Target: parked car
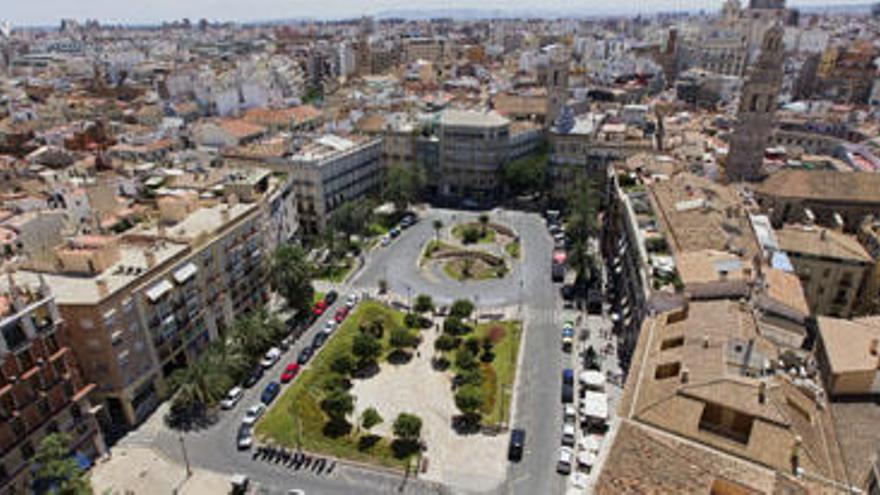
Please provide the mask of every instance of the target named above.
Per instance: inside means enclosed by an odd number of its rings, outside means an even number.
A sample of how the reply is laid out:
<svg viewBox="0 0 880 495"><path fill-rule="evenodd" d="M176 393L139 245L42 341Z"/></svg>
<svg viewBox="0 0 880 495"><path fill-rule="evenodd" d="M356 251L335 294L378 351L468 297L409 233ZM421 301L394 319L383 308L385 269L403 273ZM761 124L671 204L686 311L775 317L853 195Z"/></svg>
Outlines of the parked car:
<svg viewBox="0 0 880 495"><path fill-rule="evenodd" d="M563 425L561 442L563 446L574 447L576 440L576 432L574 424L567 423Z"/></svg>
<svg viewBox="0 0 880 495"><path fill-rule="evenodd" d="M312 355L313 351L311 346L305 346L300 352L297 358L297 363L301 366L308 362Z"/></svg>
<svg viewBox="0 0 880 495"><path fill-rule="evenodd" d="M573 457L574 457L572 449L567 447L561 447L559 457L557 465L557 472L561 474L567 475L571 473L572 467Z"/></svg>
<svg viewBox="0 0 880 495"><path fill-rule="evenodd" d="M392 239L397 237L400 235L400 231L397 227L390 229L388 234Z"/></svg>
<svg viewBox="0 0 880 495"><path fill-rule="evenodd" d="M564 407L563 418L565 423L569 423L574 424L576 421L576 410L575 406L567 403Z"/></svg>
<svg viewBox="0 0 880 495"><path fill-rule="evenodd" d="M319 348L325 343L327 338L327 334L323 332L318 332L313 338L311 346L313 350L317 350Z"/></svg>
<svg viewBox="0 0 880 495"><path fill-rule="evenodd" d="M513 429L511 431L508 455L508 459L513 462L517 462L521 460L524 452L525 430L521 429Z"/></svg>
<svg viewBox="0 0 880 495"><path fill-rule="evenodd" d="M334 319L337 323L341 323L347 316L349 312L349 310L347 306L343 306L337 310L335 314Z"/></svg>
<svg viewBox="0 0 880 495"><path fill-rule="evenodd" d="M334 290L329 290L325 295L323 300L325 304L325 308L330 306L337 300L338 296L337 292Z"/></svg>
<svg viewBox="0 0 880 495"><path fill-rule="evenodd" d="M326 322L324 330L324 333L328 334L332 333L335 329L337 323L335 319L331 319Z"/></svg>
<svg viewBox="0 0 880 495"><path fill-rule="evenodd" d="M293 338L289 336L281 340L282 341L279 343L279 347L282 351L286 351L285 352L289 350L293 342Z"/></svg>
<svg viewBox="0 0 880 495"><path fill-rule="evenodd" d="M574 373L572 369L570 368L565 368L562 373L562 378L563 384L569 385L573 385L574 381Z"/></svg>
<svg viewBox="0 0 880 495"><path fill-rule="evenodd" d="M261 394L261 401L265 404L270 404L276 397L280 391L280 385L278 382L272 381L265 387Z"/></svg>
<svg viewBox="0 0 880 495"><path fill-rule="evenodd" d="M353 309L357 302L357 296L354 294L350 294L352 295L349 295L346 302L346 306L349 310Z"/></svg>
<svg viewBox="0 0 880 495"><path fill-rule="evenodd" d="M573 386L568 384L563 383L561 391L561 400L563 404L569 404L573 402L574 394Z"/></svg>
<svg viewBox="0 0 880 495"><path fill-rule="evenodd" d="M383 246L387 246L390 244L390 240L391 240L389 235L386 235L382 237L381 244Z"/></svg>
<svg viewBox="0 0 880 495"><path fill-rule="evenodd" d="M252 425L241 424L239 428L237 436L237 447L241 450L245 450L251 448L253 442L252 433Z"/></svg>
<svg viewBox="0 0 880 495"><path fill-rule="evenodd" d="M297 375L299 371L300 365L296 363L289 363L285 368L280 377L281 383L288 383Z"/></svg>
<svg viewBox="0 0 880 495"><path fill-rule="evenodd" d="M280 359L282 352L280 348L273 347L267 351L260 363L263 368L267 369L272 367Z"/></svg>
<svg viewBox="0 0 880 495"><path fill-rule="evenodd" d="M323 300L322 300L315 303L312 309L312 313L314 317L318 317L322 315L329 305Z"/></svg>
<svg viewBox="0 0 880 495"><path fill-rule="evenodd" d="M253 425L263 415L267 408L265 404L261 403L253 405L247 409L244 416L242 420L242 424Z"/></svg>
<svg viewBox="0 0 880 495"><path fill-rule="evenodd" d="M246 378L243 384L247 389L253 386L262 378L263 374L263 367L258 364L258 365L253 368Z"/></svg>
<svg viewBox="0 0 880 495"><path fill-rule="evenodd" d="M221 409L230 409L234 408L243 396L244 392L242 388L238 387L233 387L227 394L221 402Z"/></svg>

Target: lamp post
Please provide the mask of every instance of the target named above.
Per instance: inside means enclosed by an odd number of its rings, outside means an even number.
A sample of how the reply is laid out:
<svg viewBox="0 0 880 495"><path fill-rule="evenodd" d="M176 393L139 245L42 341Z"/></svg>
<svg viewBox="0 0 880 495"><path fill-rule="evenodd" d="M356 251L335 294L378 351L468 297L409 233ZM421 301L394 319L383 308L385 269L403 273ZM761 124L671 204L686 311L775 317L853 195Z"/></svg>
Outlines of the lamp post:
<svg viewBox="0 0 880 495"><path fill-rule="evenodd" d="M192 472L185 443L184 436L180 433L179 439L181 446L186 469L186 475L187 479L192 476Z"/></svg>

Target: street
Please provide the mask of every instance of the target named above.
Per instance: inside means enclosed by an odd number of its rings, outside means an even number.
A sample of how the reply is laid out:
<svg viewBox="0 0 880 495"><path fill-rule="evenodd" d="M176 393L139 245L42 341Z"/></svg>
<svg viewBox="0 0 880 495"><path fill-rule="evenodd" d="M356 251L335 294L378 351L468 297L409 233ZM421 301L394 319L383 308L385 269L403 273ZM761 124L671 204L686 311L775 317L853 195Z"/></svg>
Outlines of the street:
<svg viewBox="0 0 880 495"><path fill-rule="evenodd" d="M435 237L432 221L439 217L447 227L460 220L476 218L476 213L430 209L421 213L421 221L385 247L379 247L366 255L363 267L351 276L349 282L335 286L341 297L304 334L244 397L232 411L220 411L218 421L204 429L180 433L165 427L163 418L167 402L144 424L121 441L119 447L153 447L183 467L183 445L193 467L229 474L246 473L270 494L297 487L309 493L333 494L364 493L447 493L453 490L421 480L405 480L399 475L340 463L331 475L322 476L251 459L251 451L239 452L235 444L236 432L246 409L258 400L259 393L268 382L275 379L284 365L294 360L304 344L308 343L351 292L376 294L380 280L386 279L390 292L407 301L422 293L431 295L438 304L447 304L456 299L471 299L481 312L501 307L515 307L525 322L511 426L525 429L528 433L523 461L508 466L507 479L489 493L564 493L567 480L555 472L562 418L559 392L561 371L572 357L561 352L561 302L558 289L550 280L551 239L542 218L538 215L505 211L493 213L493 220L513 227L520 236L522 256L503 279L463 282L428 276L417 266L425 242Z"/></svg>

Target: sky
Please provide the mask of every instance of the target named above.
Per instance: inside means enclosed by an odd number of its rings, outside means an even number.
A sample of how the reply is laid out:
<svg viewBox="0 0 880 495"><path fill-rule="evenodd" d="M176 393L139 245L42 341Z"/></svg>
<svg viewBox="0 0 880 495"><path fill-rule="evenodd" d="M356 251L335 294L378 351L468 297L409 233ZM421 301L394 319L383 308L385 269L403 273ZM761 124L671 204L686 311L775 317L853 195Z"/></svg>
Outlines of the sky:
<svg viewBox="0 0 880 495"><path fill-rule="evenodd" d="M329 19L350 18L392 10L476 9L502 12L513 9L520 11L535 10L588 15L600 15L612 12L633 14L661 10L719 10L723 0L482 0L478 1L448 0L0 0L0 21L8 21L15 25L54 26L63 18L94 19L108 23L155 23L185 18L195 21L203 17L213 21L244 21L305 18ZM789 0L790 5L824 6L857 3L861 0Z"/></svg>

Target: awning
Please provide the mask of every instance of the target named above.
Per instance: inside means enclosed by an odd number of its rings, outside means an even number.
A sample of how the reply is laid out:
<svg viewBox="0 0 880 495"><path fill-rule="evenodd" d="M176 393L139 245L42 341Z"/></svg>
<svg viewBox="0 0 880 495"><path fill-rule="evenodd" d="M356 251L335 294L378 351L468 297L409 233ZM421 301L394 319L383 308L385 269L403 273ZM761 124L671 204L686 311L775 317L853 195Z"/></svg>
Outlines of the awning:
<svg viewBox="0 0 880 495"><path fill-rule="evenodd" d="M164 279L159 282L146 291L146 295L149 300L154 303L167 293L173 288L173 285L165 279Z"/></svg>
<svg viewBox="0 0 880 495"><path fill-rule="evenodd" d="M579 379L582 385L595 389L603 389L606 382L606 378L602 372L595 370L588 370L581 372Z"/></svg>
<svg viewBox="0 0 880 495"><path fill-rule="evenodd" d="M601 448L602 441L602 437L599 435L591 434L589 435L585 435L582 437L581 446L585 451L594 453L598 453Z"/></svg>
<svg viewBox="0 0 880 495"><path fill-rule="evenodd" d="M174 272L173 276L176 282L180 284L184 283L197 273L198 270L195 264L189 262Z"/></svg>
<svg viewBox="0 0 880 495"><path fill-rule="evenodd" d="M587 391L584 398L581 403L581 414L589 418L602 420L605 421L608 417L608 410L607 397L606 393Z"/></svg>
<svg viewBox="0 0 880 495"><path fill-rule="evenodd" d="M86 471L92 466L92 461L89 457L77 451L74 456L77 465L81 470Z"/></svg>

